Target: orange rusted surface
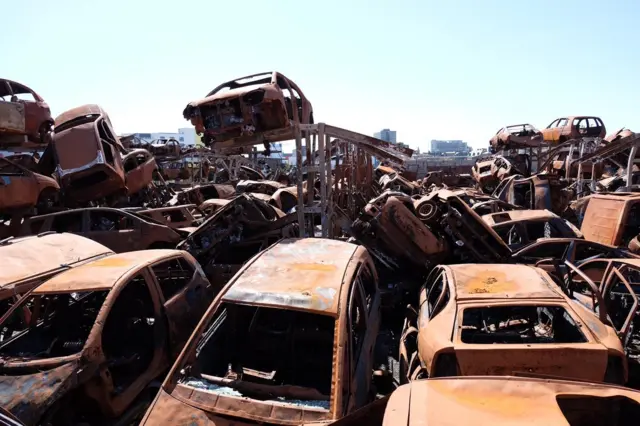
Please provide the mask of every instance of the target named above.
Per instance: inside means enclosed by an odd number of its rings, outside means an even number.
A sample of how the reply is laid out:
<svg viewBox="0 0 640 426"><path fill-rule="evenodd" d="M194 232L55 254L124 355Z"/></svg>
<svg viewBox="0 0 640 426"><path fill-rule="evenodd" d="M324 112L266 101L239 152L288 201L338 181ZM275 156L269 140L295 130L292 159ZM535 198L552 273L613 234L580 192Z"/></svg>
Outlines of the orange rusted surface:
<svg viewBox="0 0 640 426"><path fill-rule="evenodd" d="M188 419L193 425L261 423L292 426L313 422L326 422L340 418L371 402L370 393L373 344L378 333L380 300L377 288L377 275L367 251L362 247L339 241L312 238L308 239L285 239L251 259L223 289L198 326L187 346L167 377L158 396L148 411L141 425L176 424ZM355 353L352 345L356 329L361 349ZM367 294L367 308L359 295L360 288ZM289 351L284 350L282 338L290 341ZM222 364L214 353L225 354Z"/></svg>
<svg viewBox="0 0 640 426"><path fill-rule="evenodd" d="M418 317L407 321L401 344L401 379L427 377L482 375L509 375L520 372L525 372L594 381L608 381L622 385L627 379L627 363L621 343L612 327L601 322L595 314L566 296L544 270L525 265L479 264L439 266L431 273L420 295L421 302ZM409 349L417 346L417 356Z"/></svg>
<svg viewBox="0 0 640 426"><path fill-rule="evenodd" d="M543 138L542 133L532 125L528 124L519 124L517 125L511 125L501 128L490 140L489 145L495 150L517 148L536 147L542 142Z"/></svg>
<svg viewBox="0 0 640 426"><path fill-rule="evenodd" d="M620 246L627 246L632 239L640 232L640 194L596 194L590 196L584 214L584 218L581 225L581 230L585 238L589 240L606 244Z"/></svg>
<svg viewBox="0 0 640 426"><path fill-rule="evenodd" d="M458 377L417 381L400 387L390 396L384 415L383 426L393 426L402 425L411 426L488 425L501 426L550 425L612 425L621 426L634 424L640 402L640 392L631 389L603 384L519 377Z"/></svg>
<svg viewBox="0 0 640 426"><path fill-rule="evenodd" d="M21 293L30 290L22 284L34 285L52 275L93 259L114 254L111 250L104 246L89 239L72 234L63 233L10 239L0 244L0 256L3 265L0 269L0 294L4 295L6 291Z"/></svg>
<svg viewBox="0 0 640 426"><path fill-rule="evenodd" d="M51 135L54 123L49 106L40 95L28 87L18 82L0 78L0 139L4 145L4 141L2 137L4 133L24 135L31 144L17 144L25 148L46 146L51 140ZM17 95L30 95L33 99L21 99Z"/></svg>
<svg viewBox="0 0 640 426"><path fill-rule="evenodd" d="M128 153L124 156L122 161L125 172L125 179L127 187L127 193L130 195L137 193L153 182L154 173L158 168L155 160L148 151L141 149L137 149Z"/></svg>
<svg viewBox="0 0 640 426"><path fill-rule="evenodd" d="M38 294L93 291L98 290L108 290L118 283L120 279L133 269L141 267L159 260L169 255L174 254L176 250L160 249L130 252L118 254L100 259L84 264L51 279L37 288L33 294Z"/></svg>
<svg viewBox="0 0 640 426"><path fill-rule="evenodd" d="M37 206L41 209L46 208L46 201L56 202L60 187L55 179L34 172L5 158L0 158L0 211L5 213L15 211L22 209L30 209Z"/></svg>
<svg viewBox="0 0 640 426"><path fill-rule="evenodd" d="M346 267L358 249L357 245L331 240L300 239L284 241L263 252L242 275L237 278L233 286L224 296L224 300L233 302L301 309L337 316L338 312L340 294L344 283L342 279Z"/></svg>

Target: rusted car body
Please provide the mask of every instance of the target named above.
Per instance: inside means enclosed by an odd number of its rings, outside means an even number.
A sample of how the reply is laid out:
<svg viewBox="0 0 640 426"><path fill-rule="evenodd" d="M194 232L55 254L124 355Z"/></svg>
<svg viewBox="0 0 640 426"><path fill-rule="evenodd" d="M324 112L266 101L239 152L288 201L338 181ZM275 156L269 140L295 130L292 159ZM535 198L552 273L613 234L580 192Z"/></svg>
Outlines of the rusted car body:
<svg viewBox="0 0 640 426"><path fill-rule="evenodd" d="M122 161L125 174L125 180L127 188L127 194L132 195L138 193L154 181L154 174L157 169L156 159L146 150L142 149L137 149L124 154Z"/></svg>
<svg viewBox="0 0 640 426"><path fill-rule="evenodd" d="M582 233L573 225L550 211L546 210L515 210L511 211L494 213L482 216L482 220L490 226L507 244L512 250L516 250L532 243L542 238L583 238Z"/></svg>
<svg viewBox="0 0 640 426"><path fill-rule="evenodd" d="M160 161L181 157L180 156L182 148L179 142L173 138L169 139L159 139L154 141L150 144L148 149L152 155Z"/></svg>
<svg viewBox="0 0 640 426"><path fill-rule="evenodd" d="M567 116L569 117L556 119L544 129L542 131L543 138L545 142L560 143L573 139L577 139L589 137L594 138L604 138L606 135L606 128L601 119L593 116Z"/></svg>
<svg viewBox="0 0 640 426"><path fill-rule="evenodd" d="M162 248L173 248L189 234L190 230L173 229L161 222L156 221L150 217L141 215L134 212L104 207L85 208L26 218L23 223L20 235L38 234L44 232L68 232L83 236L98 242L108 247L117 253L139 250Z"/></svg>
<svg viewBox="0 0 640 426"><path fill-rule="evenodd" d="M615 142L621 139L634 135L634 132L629 129L625 128L621 128L621 129L615 132L608 135L604 138L604 142L611 143L611 142Z"/></svg>
<svg viewBox="0 0 640 426"><path fill-rule="evenodd" d="M416 381L399 387L389 398L382 419L378 411L369 416L366 423L349 423L349 417L334 426L349 426L363 424L370 426L440 426L463 425L526 426L538 425L559 426L586 426L590 425L631 426L635 424L640 413L640 392L632 389L604 384L552 379L553 378L477 376L473 377L453 377Z"/></svg>
<svg viewBox="0 0 640 426"><path fill-rule="evenodd" d="M236 184L235 190L238 194L243 193L260 193L265 194L270 196L274 194L279 189L285 188L285 185L275 181L263 180L259 181L247 180L242 180Z"/></svg>
<svg viewBox="0 0 640 426"><path fill-rule="evenodd" d="M44 212L58 201L60 187L55 179L37 173L10 161L5 158L0 158L0 214L5 213L9 213L37 208L38 212Z"/></svg>
<svg viewBox="0 0 640 426"><path fill-rule="evenodd" d="M298 205L298 198L297 187L293 186L294 187L289 187L281 188L275 191L271 197L271 201L269 203L284 212L289 212ZM307 190L305 186L303 189L303 197L307 197Z"/></svg>
<svg viewBox="0 0 640 426"><path fill-rule="evenodd" d="M519 206L525 209L544 209L549 210L561 216L569 205L573 194L566 190L567 183L563 181L556 175L536 175L526 178L516 175L503 180L493 193L493 196L503 201L513 205Z"/></svg>
<svg viewBox="0 0 640 426"><path fill-rule="evenodd" d="M502 156L497 155L477 160L472 169L472 176L477 183L479 188L483 190L485 193L490 194L495 190L499 183L508 177L517 173L522 173L514 166L510 160Z"/></svg>
<svg viewBox="0 0 640 426"><path fill-rule="evenodd" d="M119 141L107 114L100 106L91 104L78 107L65 112L56 117L53 147L56 164L56 175L67 196L68 200L80 203L100 199L113 194L126 192L125 177L121 154L125 152L124 148Z"/></svg>
<svg viewBox="0 0 640 426"><path fill-rule="evenodd" d="M292 81L278 72L256 74L221 84L206 95L204 99L189 103L183 112L184 118L193 124L198 135L203 135L202 141L208 146L218 142L233 141L234 145L242 146L245 141L250 145L265 141L273 142L293 139L292 127L294 123L313 124L313 114L311 104L297 85ZM256 136L262 135L264 139L256 142Z"/></svg>
<svg viewBox="0 0 640 426"><path fill-rule="evenodd" d="M210 199L203 202L197 209L202 212L204 216L209 217L218 210L226 205L232 201L229 199Z"/></svg>
<svg viewBox="0 0 640 426"><path fill-rule="evenodd" d="M187 228L196 227L201 224L201 218L196 217L193 212L196 210L197 206L193 204L184 205L141 210L135 212L140 215L152 218L154 221L162 223L172 228L176 228L180 229Z"/></svg>
<svg viewBox="0 0 640 426"><path fill-rule="evenodd" d="M22 328L0 344L0 404L27 425L44 424L64 425L97 424L105 419L124 418L129 425L144 412L155 390L152 382L160 377L180 351L216 293L193 258L187 253L175 250L147 250L110 256L92 261L58 274L40 285L18 302L2 319L3 324L12 319L18 310L29 310L31 320L22 322Z"/></svg>
<svg viewBox="0 0 640 426"><path fill-rule="evenodd" d="M112 255L113 251L104 246L89 239L72 234L47 234L43 235L5 239L0 242L0 256L4 265L0 270L0 318L17 301L19 296L29 291L48 279L62 272L93 260ZM12 323L7 323L0 332L0 341L6 340L13 332Z"/></svg>
<svg viewBox="0 0 640 426"><path fill-rule="evenodd" d="M582 233L586 239L605 244L628 247L629 243L640 233L640 194L631 193L629 194L595 194L588 197L581 226Z"/></svg>
<svg viewBox="0 0 640 426"><path fill-rule="evenodd" d="M236 194L234 187L232 185L224 184L206 184L204 185L198 185L181 191L176 194L175 199L171 204L193 204L200 205L205 201L211 199L232 199Z"/></svg>
<svg viewBox="0 0 640 426"><path fill-rule="evenodd" d="M222 286L253 256L282 238L298 236L297 215L286 215L278 209L265 202L247 194L241 194L228 203L219 208L183 241L176 248L188 251L200 262L211 282Z"/></svg>
<svg viewBox="0 0 640 426"><path fill-rule="evenodd" d="M616 331L624 347L635 384L640 377L640 315L639 301L640 291L640 258L633 259L627 258L625 259L594 259L583 263L578 267L580 272L575 270L571 271L567 284L569 295L588 308L607 318L608 322ZM594 288L599 292L600 299L596 299L590 290Z"/></svg>
<svg viewBox="0 0 640 426"><path fill-rule="evenodd" d="M372 354L380 324L380 300L377 275L371 259L364 247L334 240L310 238L283 240L253 258L219 294L196 329L181 356L172 369L141 424L146 425L190 423L196 425L231 422L241 424L297 425L335 420L364 406L372 400L371 386L374 361Z"/></svg>
<svg viewBox="0 0 640 426"><path fill-rule="evenodd" d="M543 134L531 124L526 123L524 124L512 125L503 127L491 138L489 143L492 148L496 151L504 149L538 147L543 140Z"/></svg>
<svg viewBox="0 0 640 426"><path fill-rule="evenodd" d="M614 329L582 305L571 300L553 282L552 278L541 269L525 265L485 264L438 266L430 274L420 294L419 310L408 312L400 345L400 379L405 381L426 377L482 375L509 375L524 371L532 373L583 380L625 384L628 374L625 353Z"/></svg>
<svg viewBox="0 0 640 426"><path fill-rule="evenodd" d="M160 164L160 169L161 173L166 180L187 179L191 176L188 168L186 168L184 162L170 162Z"/></svg>
<svg viewBox="0 0 640 426"><path fill-rule="evenodd" d="M51 141L54 122L48 105L35 91L20 83L5 79L0 79L0 141L5 148L16 145L24 148L47 145ZM14 139L5 137L5 135L12 135L23 136ZM24 135L29 143L25 144Z"/></svg>

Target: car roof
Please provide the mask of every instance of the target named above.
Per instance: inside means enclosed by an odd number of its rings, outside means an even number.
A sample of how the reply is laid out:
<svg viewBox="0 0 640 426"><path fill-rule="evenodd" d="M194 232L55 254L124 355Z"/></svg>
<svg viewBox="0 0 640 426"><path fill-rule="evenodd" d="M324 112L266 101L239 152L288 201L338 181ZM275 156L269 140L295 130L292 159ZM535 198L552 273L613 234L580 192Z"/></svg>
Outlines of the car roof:
<svg viewBox="0 0 640 426"><path fill-rule="evenodd" d="M0 288L19 282L25 279L63 268L88 259L102 255L113 254L112 250L90 239L73 234L65 233L49 233L40 235L6 239L0 245L0 257L2 261L2 267L0 267Z"/></svg>
<svg viewBox="0 0 640 426"><path fill-rule="evenodd" d="M520 264L460 264L446 266L451 273L456 293L456 300L460 301L478 299L527 299L538 298L564 300L562 296L547 279L541 269L532 266Z"/></svg>
<svg viewBox="0 0 640 426"><path fill-rule="evenodd" d="M282 240L256 256L250 265L238 275L224 297L225 301L247 304L263 305L285 309L292 309L315 312L328 315L337 316L339 311L339 302L344 280L349 282L345 276L348 264L359 248L361 254L365 249L353 244L335 240L315 238Z"/></svg>
<svg viewBox="0 0 640 426"><path fill-rule="evenodd" d="M589 411L589 397L604 398L626 397L637 404L640 403L640 392L632 389L600 383L593 383L563 380L506 376L469 376L463 377L434 378L427 380L418 380L400 387L390 396L384 417L384 425L400 424L409 426L426 425L431 426L461 424L490 424L494 426L533 425L569 425L568 421L559 405L560 398L564 396L568 399L584 398L583 410Z"/></svg>
<svg viewBox="0 0 640 426"><path fill-rule="evenodd" d="M483 215L481 217L485 223L491 226L514 221L531 220L554 219L560 217L547 209L542 209L540 210L515 210L504 212L499 212Z"/></svg>
<svg viewBox="0 0 640 426"><path fill-rule="evenodd" d="M157 249L155 250L145 250L122 253L89 262L55 276L35 289L33 294L58 293L109 290L118 283L119 279L134 269L138 269L171 256L183 255L183 251L168 249Z"/></svg>

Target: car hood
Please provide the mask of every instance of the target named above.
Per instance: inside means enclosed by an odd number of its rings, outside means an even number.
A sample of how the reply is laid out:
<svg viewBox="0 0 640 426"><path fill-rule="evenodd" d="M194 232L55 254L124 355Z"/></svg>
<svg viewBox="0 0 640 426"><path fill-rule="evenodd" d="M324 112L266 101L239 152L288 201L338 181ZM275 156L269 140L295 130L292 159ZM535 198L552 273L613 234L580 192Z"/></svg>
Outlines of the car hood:
<svg viewBox="0 0 640 426"><path fill-rule="evenodd" d="M77 386L78 380L79 365L78 361L72 361L52 369L31 374L19 375L6 375L0 376L0 405L26 424L35 424L51 406L73 388Z"/></svg>

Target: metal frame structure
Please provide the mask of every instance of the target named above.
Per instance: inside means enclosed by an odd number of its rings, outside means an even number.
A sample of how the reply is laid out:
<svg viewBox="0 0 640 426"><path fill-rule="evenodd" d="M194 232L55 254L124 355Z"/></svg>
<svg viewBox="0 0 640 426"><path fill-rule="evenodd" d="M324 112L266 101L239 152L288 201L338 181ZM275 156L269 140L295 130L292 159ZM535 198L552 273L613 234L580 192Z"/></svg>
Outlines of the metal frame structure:
<svg viewBox="0 0 640 426"><path fill-rule="evenodd" d="M317 236L314 225L319 215L321 226L321 237L334 238L337 217L342 209L336 205L336 201L347 210L347 214L355 212L356 193L370 190L373 166L372 156L401 167L412 154L413 150L397 146L385 141L324 123L317 124L296 124L294 133L296 146L296 159L298 167L297 180L297 190L298 200L297 211L301 236L306 237ZM316 178L319 183L319 203L314 200ZM306 139L304 148L306 160L303 160L302 138ZM306 198L304 194L305 184L307 191Z"/></svg>

